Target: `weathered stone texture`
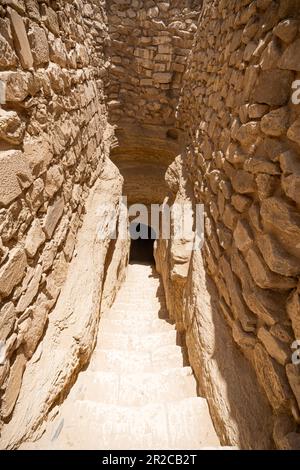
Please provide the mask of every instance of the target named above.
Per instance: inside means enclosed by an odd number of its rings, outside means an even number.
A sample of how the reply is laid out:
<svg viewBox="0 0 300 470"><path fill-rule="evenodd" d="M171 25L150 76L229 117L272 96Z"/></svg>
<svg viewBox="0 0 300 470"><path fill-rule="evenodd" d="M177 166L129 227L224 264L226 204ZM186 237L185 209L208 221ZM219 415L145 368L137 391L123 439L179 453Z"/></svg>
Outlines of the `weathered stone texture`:
<svg viewBox="0 0 300 470"><path fill-rule="evenodd" d="M205 243L202 251L208 280L213 279L218 295L213 304L221 307L213 315L223 315L238 347L251 363L274 413L293 418L299 423L299 409L296 401L299 397L299 369L292 365L292 342L300 336L299 268L300 264L300 217L299 206L300 144L299 105L291 102L295 80L299 80L299 2L271 1L245 2L214 0L204 2L192 49L183 78L183 86L177 111L178 127L185 130L188 149L184 155L183 169L187 177L184 187L189 190L194 203L202 203L205 207ZM172 243L160 241L156 255L164 280L169 309L180 327L187 331L191 356L212 408L221 433L232 427L222 410L222 397L206 376L212 367L216 376L220 371L221 361L216 361L214 367L197 348L197 339L193 331L196 323L201 329L204 315L195 284L198 275L191 266L183 287L174 302L172 297L177 285L170 280L173 264ZM275 442L278 447L289 448L297 444L296 426L287 429ZM242 417L238 434L233 438L231 428L226 437L247 447L251 446L251 436L244 433ZM211 331L211 340L207 341L213 350L218 343L217 332ZM173 185L177 194L181 191L177 181ZM277 433L269 434L271 440ZM216 329L217 319L213 322Z"/></svg>
<svg viewBox="0 0 300 470"><path fill-rule="evenodd" d="M107 28L104 21L105 15L102 2L97 0L87 2L75 1L38 2L34 0L0 2L0 79L5 85L5 97L1 93L0 123L0 339L6 342L6 360L0 367L1 396L0 427L3 419L9 420L18 397L27 360L31 358L43 335L49 319L49 314L56 301L67 273L68 264L71 260L77 235L84 213L85 202L91 188L101 173L104 159L108 156L111 132L107 131L107 114L104 102L104 85L107 63L104 51ZM82 5L89 6L83 17ZM74 191L80 184L80 191Z"/></svg>

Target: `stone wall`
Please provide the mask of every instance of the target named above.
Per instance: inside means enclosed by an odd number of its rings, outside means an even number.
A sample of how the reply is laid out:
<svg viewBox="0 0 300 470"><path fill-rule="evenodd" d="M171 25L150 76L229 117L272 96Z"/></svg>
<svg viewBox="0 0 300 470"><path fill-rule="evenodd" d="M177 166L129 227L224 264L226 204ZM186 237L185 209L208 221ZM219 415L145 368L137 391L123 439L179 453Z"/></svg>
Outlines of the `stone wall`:
<svg viewBox="0 0 300 470"><path fill-rule="evenodd" d="M293 82L300 78L300 4L298 0L259 0L255 1L212 0L204 2L192 52L189 58L179 108L179 126L186 130L186 151L182 156L181 171L170 170L178 185L167 175L174 199L180 193L179 180L190 190L191 201L205 204L205 242L202 252L205 268L204 272L200 253L174 258L174 243L161 242L156 255L163 274L171 312L186 333L190 357L204 394L208 397L217 428L223 440L250 448L269 448L273 441L278 448L300 448L300 437L298 433L300 397L300 368L292 363L292 342L300 337L299 321L300 317L299 281L300 273L300 106L292 102ZM174 274L174 266L186 264L180 283ZM177 287L181 293L175 305L170 298ZM247 380L245 360L252 366L248 373L252 380Z"/></svg>
<svg viewBox="0 0 300 470"><path fill-rule="evenodd" d="M72 258L77 233L85 211L85 201L92 187L101 174L104 160L108 157L111 137L107 122L106 106L104 102L103 81L106 71L104 52L107 34L104 4L101 0L86 1L78 0L72 1L2 0L0 8L0 70L1 92L5 83L5 100L1 93L0 122L0 349L1 422L9 420L18 396L26 363L33 355L46 329ZM51 364L51 350L48 359Z"/></svg>
<svg viewBox="0 0 300 470"><path fill-rule="evenodd" d="M180 151L180 132L175 129L175 111L178 103L187 56L191 48L201 4L203 2L187 0L167 0L163 1L143 0L111 0L107 5L109 41L107 52L111 62L106 89L108 97L108 104L111 124L116 124L116 135L118 139L118 146L114 148L111 155L113 160L118 166L125 180L125 192L131 198L131 202L161 203L166 192L163 176L168 166ZM148 188L153 191L150 197Z"/></svg>
<svg viewBox="0 0 300 470"><path fill-rule="evenodd" d="M117 123L125 119L134 121L140 125L144 123L162 126L173 126L175 122L175 110L178 103L183 73L185 69L186 58L191 48L195 30L201 2L193 2L189 0L168 0L164 1L154 0L113 0L108 3L108 18L110 43L109 50L112 65L110 70L108 88L109 105L111 120Z"/></svg>

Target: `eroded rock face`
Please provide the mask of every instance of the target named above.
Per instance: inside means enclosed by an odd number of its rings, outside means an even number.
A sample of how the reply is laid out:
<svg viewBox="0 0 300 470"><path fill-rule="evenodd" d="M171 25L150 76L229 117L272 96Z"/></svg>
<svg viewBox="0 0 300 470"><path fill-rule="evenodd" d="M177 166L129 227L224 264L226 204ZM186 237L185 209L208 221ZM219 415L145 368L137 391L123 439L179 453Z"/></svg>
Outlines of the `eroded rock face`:
<svg viewBox="0 0 300 470"><path fill-rule="evenodd" d="M124 277L128 261L129 244L119 236L115 241L114 253L111 258L109 234L104 211L98 210L106 204L118 209L119 199L122 192L122 179L117 169L107 157L103 166L102 177L91 190L86 205L86 211L78 237L76 248L76 256L72 260L65 274L62 259L54 270L57 276L47 276L47 296L40 294L35 305L26 310L29 321L28 327L23 333L23 346L12 367L8 381L9 387L6 392L4 407L5 417L9 417L17 398L27 357L32 358L23 376L23 384L15 411L10 422L3 429L1 440L1 448L9 448L17 446L26 439L32 439L42 431L42 424L51 409L69 389L80 370L89 359L93 351L97 335L100 313L110 307ZM56 306L51 313L51 319L41 344L40 339L45 324L48 320L48 311L56 300L59 290L56 294L49 284L52 280L57 289L65 281ZM40 269L34 273L31 283L35 286ZM22 307L26 307L25 298L21 298ZM51 302L47 299L54 297ZM51 361L49 356L51 350Z"/></svg>
<svg viewBox="0 0 300 470"><path fill-rule="evenodd" d="M187 176L185 184L179 170L172 165L167 173L174 200L180 196L182 186L191 189L190 202L205 204L205 242L201 253L195 252L191 255L183 282L172 278L176 243L160 240L156 253L158 266L163 276L169 308L181 329L185 330L190 358L204 395L208 397L217 428L224 441L236 443L246 448L299 448L299 434L295 433L299 419L299 369L292 362L292 342L299 337L299 203L297 194L300 156L299 149L299 106L292 102L294 80L298 79L299 2L224 2L217 0L204 3L191 54L188 59L178 111L178 125L186 131L187 152L181 166ZM265 431L261 436L255 421L263 422ZM244 371L236 377L235 370ZM273 415L277 417L273 428ZM226 392L222 389L227 382Z"/></svg>
<svg viewBox="0 0 300 470"><path fill-rule="evenodd" d="M1 1L0 14L0 270L0 339L5 342L5 356L0 366L1 399L0 414L0 429L3 421L10 422L24 380L34 377L27 368L28 362L36 352L33 362L40 370L43 350L48 359L43 384L36 385L36 389L43 389L41 401L33 413L29 413L15 436L8 439L11 445L17 444L45 414L50 404L71 382L76 371L88 357L93 348L102 288L103 269L106 250L104 246L95 274L94 297L86 319L86 329L81 329L74 316L68 320L66 313L70 306L61 307L64 326L70 335L68 328L72 323L84 345L78 349L79 342L61 344L68 358L64 365L58 352L56 364L50 360L48 346L43 349L40 343L44 334L51 330L50 311L55 318L54 308L68 273L68 267L73 257L78 231L83 221L87 199L96 182L110 182L116 192L111 195L112 199L121 193L122 180L116 169L109 164L108 158L113 132L107 121L107 113L104 101L104 83L106 64L104 50L107 34L103 2L60 1L47 4L34 1ZM123 265L117 270L122 259L126 261L127 248L121 244L114 260L116 265L106 295L108 305L118 284L117 278L122 277ZM20 416L25 409L18 405L16 416ZM90 238L90 250L99 241ZM58 378L65 368L66 373L62 382ZM20 401L27 395L21 392ZM82 10L83 3L90 8ZM50 380L50 368L54 374Z"/></svg>

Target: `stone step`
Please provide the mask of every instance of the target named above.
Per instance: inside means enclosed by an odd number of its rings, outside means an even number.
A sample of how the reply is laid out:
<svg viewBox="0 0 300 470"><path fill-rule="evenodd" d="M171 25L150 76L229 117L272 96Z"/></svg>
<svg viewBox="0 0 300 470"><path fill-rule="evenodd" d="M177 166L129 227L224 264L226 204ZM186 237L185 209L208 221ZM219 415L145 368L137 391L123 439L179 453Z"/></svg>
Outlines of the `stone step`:
<svg viewBox="0 0 300 470"><path fill-rule="evenodd" d="M120 309L111 310L106 312L102 315L102 318L108 318L118 320L132 320L137 321L141 320L146 321L152 321L158 319L164 320L168 320L168 315L166 311L140 310L142 309L136 310Z"/></svg>
<svg viewBox="0 0 300 470"><path fill-rule="evenodd" d="M131 295L127 300L123 297L122 296L122 300L117 301L116 300L112 309L125 307L126 308L132 308L137 309L142 308L149 309L153 308L153 309L165 307L166 306L159 301L149 300L133 300Z"/></svg>
<svg viewBox="0 0 300 470"><path fill-rule="evenodd" d="M52 446L56 447L55 441L59 440L59 446L63 445L70 449L104 450L147 449L162 450L166 449L183 450L198 449L202 447L219 447L219 442L212 424L206 400L198 397L163 404L150 404L140 407L128 407L104 404L86 400L78 400L73 406L69 405L65 407L63 413L57 420L53 428L51 440Z"/></svg>
<svg viewBox="0 0 300 470"><path fill-rule="evenodd" d="M103 317L102 315L100 322L99 331L113 331L116 333L121 333L125 334L130 333L137 333L141 335L148 334L152 334L159 333L165 331L175 331L175 325L163 320L157 318L152 320L136 319L129 318L116 319L111 316Z"/></svg>
<svg viewBox="0 0 300 470"><path fill-rule="evenodd" d="M156 372L165 369L182 367L184 365L182 353L180 346L172 346L162 347L152 352L143 352L116 350L105 350L97 347L94 352L90 365L92 371L113 371L117 373L131 373L135 371L142 372Z"/></svg>
<svg viewBox="0 0 300 470"><path fill-rule="evenodd" d="M197 396L197 385L190 367L172 369L157 373L139 373L117 374L114 372L84 372L80 375L76 384L70 392L70 397L74 400L87 400L110 404L116 404L124 406L141 406L150 403L162 403L170 401L176 401L195 396Z"/></svg>
<svg viewBox="0 0 300 470"><path fill-rule="evenodd" d="M104 349L114 349L134 351L143 351L150 352L164 345L176 345L177 337L177 332L174 330L152 334L143 335L134 333L122 334L124 333L117 333L112 330L102 330L100 325L100 331L98 336L97 347Z"/></svg>

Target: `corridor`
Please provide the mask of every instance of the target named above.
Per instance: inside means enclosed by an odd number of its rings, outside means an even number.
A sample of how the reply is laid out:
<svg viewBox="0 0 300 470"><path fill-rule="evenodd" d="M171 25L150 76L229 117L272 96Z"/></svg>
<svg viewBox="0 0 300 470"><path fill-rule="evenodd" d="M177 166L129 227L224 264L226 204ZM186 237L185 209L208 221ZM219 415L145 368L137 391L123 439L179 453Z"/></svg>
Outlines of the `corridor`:
<svg viewBox="0 0 300 470"><path fill-rule="evenodd" d="M126 281L119 292L112 309L101 317L97 345L87 370L80 373L76 383L57 413L49 423L42 438L35 443L25 443L20 449L111 449L188 449L215 448L220 445L211 420L206 400L197 396L196 383L191 368L185 364L185 351L181 346L174 326L169 323L160 279L153 267L145 264L129 264Z"/></svg>

